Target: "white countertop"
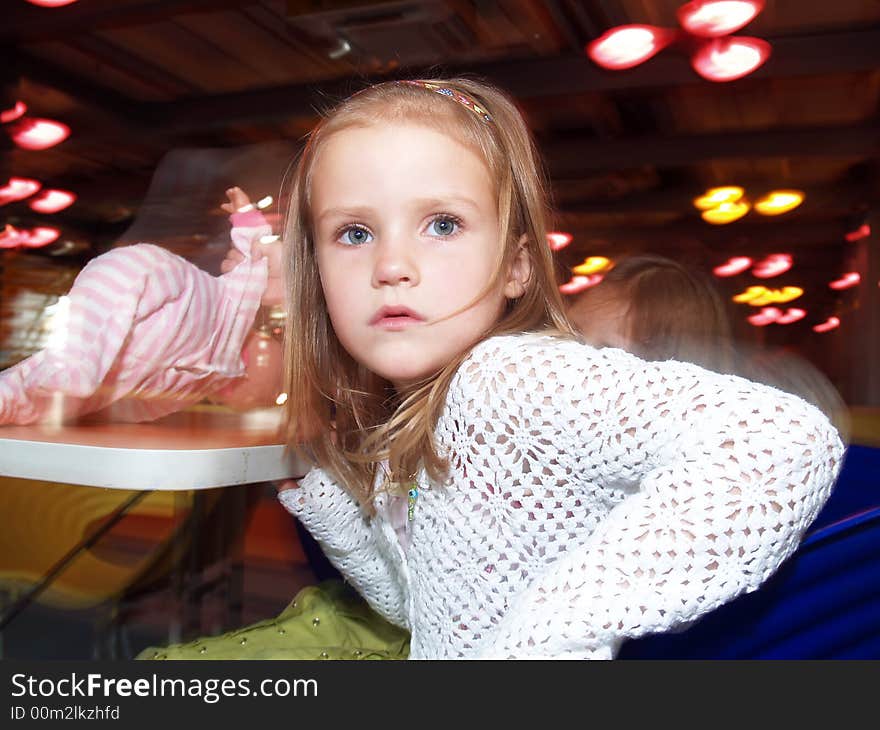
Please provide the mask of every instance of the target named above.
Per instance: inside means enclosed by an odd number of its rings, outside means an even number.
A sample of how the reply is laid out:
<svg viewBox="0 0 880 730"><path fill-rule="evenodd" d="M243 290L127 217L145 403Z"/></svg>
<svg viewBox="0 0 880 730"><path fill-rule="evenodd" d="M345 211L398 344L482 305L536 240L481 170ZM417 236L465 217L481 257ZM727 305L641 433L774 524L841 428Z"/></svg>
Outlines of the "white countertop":
<svg viewBox="0 0 880 730"><path fill-rule="evenodd" d="M0 475L13 477L133 490L179 490L200 489L283 479L303 476L309 467L307 463L293 455L285 457L283 439L280 435L280 409L270 409L240 414L210 409L193 409L147 423L96 423L72 426L0 426Z"/></svg>

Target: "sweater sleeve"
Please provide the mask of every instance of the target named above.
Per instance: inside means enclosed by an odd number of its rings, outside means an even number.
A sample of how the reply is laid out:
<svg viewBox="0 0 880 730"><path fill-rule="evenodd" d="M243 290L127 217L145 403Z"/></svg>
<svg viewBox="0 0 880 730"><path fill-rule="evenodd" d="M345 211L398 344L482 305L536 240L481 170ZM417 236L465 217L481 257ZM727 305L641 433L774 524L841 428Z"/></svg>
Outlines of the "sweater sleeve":
<svg viewBox="0 0 880 730"><path fill-rule="evenodd" d="M402 580L392 556L388 554L388 545L375 538L377 528L365 514L353 496L321 469L315 467L302 479L298 488L284 490L279 493L279 499L287 511L296 517L316 539L331 562L380 615L396 625L408 628L405 594L402 588Z"/></svg>
<svg viewBox="0 0 880 730"><path fill-rule="evenodd" d="M571 454L547 452L546 438L540 442L546 458L568 462L571 475L592 475L576 486L582 490L601 488L621 479L638 483L638 489L618 502L577 547L564 552L529 584L482 646L481 657L612 658L623 639L663 631L692 621L742 593L754 591L794 550L830 494L842 458L843 445L828 419L814 407L791 395L732 376L721 376L681 362L647 363L618 350L596 350L576 342L542 339L543 344L516 347L517 338L503 338L498 351L480 353L493 361L488 377L494 382L478 382L479 367L468 370L478 393L499 393L524 384L529 373L542 373L529 408L516 411L528 432L547 433L543 425L551 421L570 431L561 442L576 445Z"/></svg>

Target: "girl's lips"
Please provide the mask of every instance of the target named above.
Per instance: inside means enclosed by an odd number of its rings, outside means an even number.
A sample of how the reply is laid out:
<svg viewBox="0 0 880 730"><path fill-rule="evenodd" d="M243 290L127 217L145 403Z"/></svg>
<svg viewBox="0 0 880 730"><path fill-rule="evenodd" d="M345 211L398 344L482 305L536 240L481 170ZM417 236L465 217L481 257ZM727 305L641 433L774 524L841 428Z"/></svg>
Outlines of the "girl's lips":
<svg viewBox="0 0 880 730"><path fill-rule="evenodd" d="M400 306L382 306L374 315L370 321L370 325L374 326L378 326L385 329L399 329L416 324L420 323L424 320L417 313L406 307Z"/></svg>
<svg viewBox="0 0 880 730"><path fill-rule="evenodd" d="M385 316L373 322L373 326L386 330L393 331L401 330L405 328L422 324L422 320L418 318L410 316Z"/></svg>

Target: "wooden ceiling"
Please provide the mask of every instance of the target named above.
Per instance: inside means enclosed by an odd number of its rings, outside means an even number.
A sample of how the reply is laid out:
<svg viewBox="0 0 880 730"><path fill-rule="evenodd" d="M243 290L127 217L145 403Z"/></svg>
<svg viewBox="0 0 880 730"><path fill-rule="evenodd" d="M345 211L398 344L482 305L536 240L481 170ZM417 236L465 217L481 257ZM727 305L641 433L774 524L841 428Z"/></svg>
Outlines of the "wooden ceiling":
<svg viewBox="0 0 880 730"><path fill-rule="evenodd" d="M28 254L4 252L0 367L24 356L38 339L15 326L42 293L47 303L69 286L70 272L117 241L152 235L213 272L223 255L222 222L217 206L227 185L241 181L272 195L301 139L317 119L317 111L372 80L428 73L472 73L495 82L516 96L539 141L552 180L558 226L575 234L574 243L558 255L566 267L590 255L651 250L710 268L732 255L792 252L797 264L784 284L797 283L808 291L803 300L816 321L854 305L849 293L829 291L826 283L848 265L843 235L852 217L876 205L880 191L880 3L875 0L769 0L763 12L741 32L771 41L772 58L749 78L715 85L692 72L685 54L670 48L638 68L623 72L602 71L583 54L583 46L613 25L641 22L673 27L680 0L455 0L384 2L361 0L85 0L52 11L21 0L6 0L0 36L0 74L5 109L21 99L33 115L57 119L72 127L69 140L41 152L21 150L0 138L0 182L10 175L37 178L47 187L71 189L80 196L75 205L51 218L64 229L58 244ZM730 226L713 227L701 221L689 201L711 185L741 184L753 195L782 186L804 189L807 201L793 213L771 220L752 215ZM21 202L0 208L0 222L24 227L45 222ZM797 341L811 332L806 322L784 335Z"/></svg>

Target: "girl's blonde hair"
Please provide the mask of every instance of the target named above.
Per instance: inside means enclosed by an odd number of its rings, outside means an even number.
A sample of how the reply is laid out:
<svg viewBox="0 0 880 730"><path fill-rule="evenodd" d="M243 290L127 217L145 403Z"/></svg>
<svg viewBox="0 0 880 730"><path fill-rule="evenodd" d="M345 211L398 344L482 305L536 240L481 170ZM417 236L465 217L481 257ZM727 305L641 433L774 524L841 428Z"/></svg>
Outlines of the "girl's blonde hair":
<svg viewBox="0 0 880 730"><path fill-rule="evenodd" d="M329 113L310 134L289 183L289 206L285 221L286 279L289 283L288 314L285 345L286 433L289 446L301 449L343 484L370 509L378 463L388 459L390 482L408 483L422 466L434 481L444 481L448 464L434 443L434 432L452 377L470 349L460 353L433 375L402 393L354 360L340 344L330 322L320 280L314 244L310 191L316 156L327 139L341 130L391 122L415 123L438 129L473 149L487 165L496 187L502 246L494 275L484 291L488 293L509 269L523 241L532 268L522 296L510 302L501 318L483 334L481 340L499 334L547 329L563 336L573 336L558 290L552 255L546 241L547 192L545 178L534 143L518 110L503 92L480 81L457 78L415 82L388 82L372 86L347 99ZM490 121L469 106L432 89L438 87L462 94L489 114Z"/></svg>

